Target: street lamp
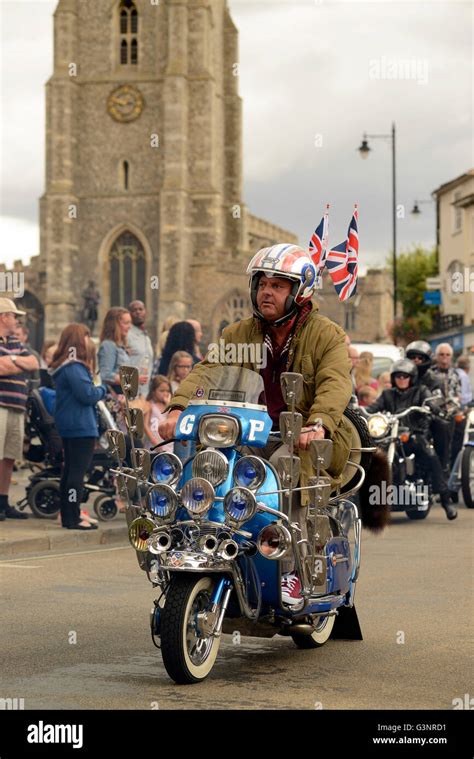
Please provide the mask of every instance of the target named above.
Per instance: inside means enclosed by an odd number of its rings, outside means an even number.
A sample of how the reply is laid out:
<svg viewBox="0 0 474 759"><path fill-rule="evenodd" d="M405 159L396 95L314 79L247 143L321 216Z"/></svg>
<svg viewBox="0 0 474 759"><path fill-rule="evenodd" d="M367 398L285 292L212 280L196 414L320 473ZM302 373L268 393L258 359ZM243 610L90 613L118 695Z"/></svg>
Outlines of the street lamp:
<svg viewBox="0 0 474 759"><path fill-rule="evenodd" d="M426 200L415 200L414 205L410 213L414 216L418 216L422 213L419 208L419 205L424 204L430 204L434 202L431 198Z"/></svg>
<svg viewBox="0 0 474 759"><path fill-rule="evenodd" d="M362 158L367 158L371 149L368 143L368 138L373 139L387 139L391 141L392 151L392 206L393 250L393 303L394 323L397 315L397 270L396 247L397 243L396 232L396 143L396 132L395 123L392 123L391 133L383 135L369 135L364 133L361 145L358 149ZM394 335L394 342L396 345L396 339Z"/></svg>

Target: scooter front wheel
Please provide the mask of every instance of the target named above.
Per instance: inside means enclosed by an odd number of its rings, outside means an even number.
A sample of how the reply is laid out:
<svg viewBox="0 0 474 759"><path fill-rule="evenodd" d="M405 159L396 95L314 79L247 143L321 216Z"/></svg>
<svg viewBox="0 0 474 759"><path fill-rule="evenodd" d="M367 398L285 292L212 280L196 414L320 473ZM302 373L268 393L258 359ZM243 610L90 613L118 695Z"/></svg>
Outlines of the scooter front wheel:
<svg viewBox="0 0 474 759"><path fill-rule="evenodd" d="M464 502L467 508L474 508L474 446L466 446L463 451L461 465L461 479L462 491Z"/></svg>
<svg viewBox="0 0 474 759"><path fill-rule="evenodd" d="M201 682L208 676L215 662L220 643L220 638L204 634L199 627L198 613L209 610L214 581L210 576L201 577L193 575L173 573L171 584L167 594L161 622L161 649L164 665L169 676L178 684L187 684Z"/></svg>
<svg viewBox="0 0 474 759"><path fill-rule="evenodd" d="M332 632L335 621L335 616L333 615L319 618L314 626L314 632L306 634L298 632L290 632L292 638L297 647L301 649L312 649L320 647L326 643Z"/></svg>

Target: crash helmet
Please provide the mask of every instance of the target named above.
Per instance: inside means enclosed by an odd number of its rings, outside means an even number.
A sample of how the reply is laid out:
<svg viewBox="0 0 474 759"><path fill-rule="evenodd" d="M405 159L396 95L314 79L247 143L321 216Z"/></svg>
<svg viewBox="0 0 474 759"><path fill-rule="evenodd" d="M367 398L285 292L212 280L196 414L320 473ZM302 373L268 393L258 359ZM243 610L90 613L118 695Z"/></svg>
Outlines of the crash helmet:
<svg viewBox="0 0 474 759"><path fill-rule="evenodd" d="M417 365L421 374L421 370L426 371L431 365L432 350L430 345L428 342L421 340L417 340L410 343L406 348L406 357L409 359L413 359L417 355L421 356L423 360L420 364Z"/></svg>
<svg viewBox="0 0 474 759"><path fill-rule="evenodd" d="M396 387L395 382L395 376L398 374L405 374L409 375L410 379L410 386L413 386L416 380L418 375L418 371L417 367L414 362L408 359L404 358L397 361L393 364L390 375L391 379L392 387Z"/></svg>
<svg viewBox="0 0 474 759"><path fill-rule="evenodd" d="M292 284L292 288L285 304L285 314L279 319L271 323L275 326L282 325L294 315L300 307L311 300L316 286L316 268L307 251L294 244L278 244L259 250L252 258L247 268L247 274L249 274L249 286L254 315L262 321L266 321L262 313L258 310L257 301L258 284L262 275L269 277L279 277L290 280Z"/></svg>

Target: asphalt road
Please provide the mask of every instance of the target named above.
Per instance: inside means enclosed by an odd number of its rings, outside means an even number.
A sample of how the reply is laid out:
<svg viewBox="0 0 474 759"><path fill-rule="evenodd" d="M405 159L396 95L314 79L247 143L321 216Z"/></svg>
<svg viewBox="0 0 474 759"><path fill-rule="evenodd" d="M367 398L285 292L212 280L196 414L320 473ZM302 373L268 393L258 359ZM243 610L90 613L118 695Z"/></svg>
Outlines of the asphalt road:
<svg viewBox="0 0 474 759"><path fill-rule="evenodd" d="M364 531L361 574L356 593L356 606L365 640L359 642L329 641L322 649L300 652L288 638L261 639L242 637L240 645L233 645L232 636L224 636L215 668L204 684L177 687L168 677L149 635L149 611L156 593L139 568L131 547L101 548L79 553L0 562L2 672L0 698L23 698L25 709L288 709L378 709L453 709L453 700L473 692L471 640L473 613L473 512L460 505L458 520L449 524L440 507L436 505L425 522L412 522L397 514L383 537L375 537Z"/></svg>

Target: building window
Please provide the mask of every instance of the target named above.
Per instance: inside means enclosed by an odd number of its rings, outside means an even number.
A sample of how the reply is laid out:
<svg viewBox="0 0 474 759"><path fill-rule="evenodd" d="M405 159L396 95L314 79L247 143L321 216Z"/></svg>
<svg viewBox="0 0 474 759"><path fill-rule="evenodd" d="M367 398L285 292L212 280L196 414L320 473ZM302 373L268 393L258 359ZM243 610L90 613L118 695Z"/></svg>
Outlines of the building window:
<svg viewBox="0 0 474 759"><path fill-rule="evenodd" d="M130 167L129 162L125 160L122 164L122 173L123 189L128 191L129 187Z"/></svg>
<svg viewBox="0 0 474 759"><path fill-rule="evenodd" d="M121 234L116 240L112 246L109 257L110 285L110 305L126 307L131 301L136 300L146 301L145 286L146 264L145 253L142 245L136 236L127 231Z"/></svg>
<svg viewBox="0 0 474 759"><path fill-rule="evenodd" d="M459 191L454 193L453 198L453 234L455 234L462 231L462 213L463 209L461 207L454 205L461 199L461 192Z"/></svg>
<svg viewBox="0 0 474 759"><path fill-rule="evenodd" d="M138 63L138 41L137 37L138 31L138 12L133 0L121 0L119 8L120 49L120 61L121 65L126 65L130 64L135 65Z"/></svg>
<svg viewBox="0 0 474 759"><path fill-rule="evenodd" d="M352 307L345 308L344 317L344 331L356 330L356 317L357 313L356 309Z"/></svg>

